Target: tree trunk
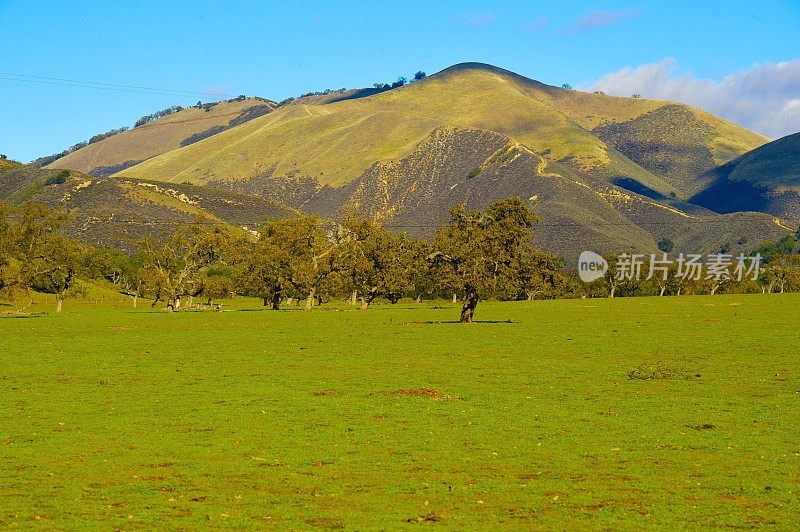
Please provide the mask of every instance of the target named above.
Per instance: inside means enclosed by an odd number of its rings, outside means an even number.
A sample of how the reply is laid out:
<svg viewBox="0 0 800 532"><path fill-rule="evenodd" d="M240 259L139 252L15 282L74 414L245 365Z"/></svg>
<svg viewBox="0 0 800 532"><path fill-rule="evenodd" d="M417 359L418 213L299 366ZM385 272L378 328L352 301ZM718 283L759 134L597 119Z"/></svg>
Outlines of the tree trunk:
<svg viewBox="0 0 800 532"><path fill-rule="evenodd" d="M421 302L421 294L419 294L416 298L415 300L416 304L420 304Z"/></svg>
<svg viewBox="0 0 800 532"><path fill-rule="evenodd" d="M353 291L350 297L349 302L350 305L355 306L357 303L357 290L353 290Z"/></svg>
<svg viewBox="0 0 800 532"><path fill-rule="evenodd" d="M659 296L664 296L664 294L666 290L666 286L662 286L660 290L660 292Z"/></svg>
<svg viewBox="0 0 800 532"><path fill-rule="evenodd" d="M181 305L181 299L179 296L174 298L174 310L176 310L180 309Z"/></svg>
<svg viewBox="0 0 800 532"><path fill-rule="evenodd" d="M282 297L281 299L281 294L279 291L275 291L272 297L271 305L272 303L272 310L279 310ZM265 306L266 304L266 298L265 300Z"/></svg>
<svg viewBox="0 0 800 532"><path fill-rule="evenodd" d="M608 297L613 299L615 296L616 289L616 285L612 285L611 288L609 295L610 296Z"/></svg>
<svg viewBox="0 0 800 532"><path fill-rule="evenodd" d="M453 304L457 303L457 295L454 293L452 296L452 302Z"/></svg>
<svg viewBox="0 0 800 532"><path fill-rule="evenodd" d="M63 294L59 293L58 295L57 293L56 309L56 313L60 313L62 312L63 304Z"/></svg>
<svg viewBox="0 0 800 532"><path fill-rule="evenodd" d="M475 309L478 303L478 295L477 291L469 287L466 291L466 296L465 301L462 307L460 319L460 323L472 323Z"/></svg>
<svg viewBox="0 0 800 532"><path fill-rule="evenodd" d="M375 295L371 292L368 292L362 299L362 304L361 309L363 310L367 310L371 303L374 299Z"/></svg>
<svg viewBox="0 0 800 532"><path fill-rule="evenodd" d="M186 307L191 309L193 305L193 297L194 296L190 295L188 297L188 307Z"/></svg>
<svg viewBox="0 0 800 532"><path fill-rule="evenodd" d="M315 289L313 288L312 288L307 298L304 309L306 311L308 311L312 309L314 302Z"/></svg>
<svg viewBox="0 0 800 532"><path fill-rule="evenodd" d="M138 295L135 295L132 297L133 301L133 308L137 308L138 299Z"/></svg>

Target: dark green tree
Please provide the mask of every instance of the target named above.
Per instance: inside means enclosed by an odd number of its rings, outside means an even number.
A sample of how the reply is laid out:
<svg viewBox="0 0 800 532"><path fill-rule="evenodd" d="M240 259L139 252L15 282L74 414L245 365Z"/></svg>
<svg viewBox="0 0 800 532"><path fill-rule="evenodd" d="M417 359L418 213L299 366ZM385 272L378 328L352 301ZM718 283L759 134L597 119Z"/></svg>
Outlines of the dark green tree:
<svg viewBox="0 0 800 532"><path fill-rule="evenodd" d="M658 243L658 249L665 253L669 253L673 250L674 246L673 241L666 237L663 237Z"/></svg>
<svg viewBox="0 0 800 532"><path fill-rule="evenodd" d="M522 290L523 271L534 252L532 244L533 226L540 218L530 210L526 203L520 197L511 197L494 202L484 211L467 211L463 204L450 210L451 221L437 231L433 253L430 258L438 266L437 279L444 290L459 291L465 295L460 318L461 323L472 323L475 309L482 293L514 293Z"/></svg>

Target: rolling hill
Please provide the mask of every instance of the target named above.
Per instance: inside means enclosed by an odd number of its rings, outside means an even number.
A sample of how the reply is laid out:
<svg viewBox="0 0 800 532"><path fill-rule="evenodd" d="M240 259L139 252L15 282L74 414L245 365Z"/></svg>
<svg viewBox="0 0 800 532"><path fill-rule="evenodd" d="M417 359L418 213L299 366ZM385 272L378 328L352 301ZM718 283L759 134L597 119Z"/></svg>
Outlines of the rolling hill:
<svg viewBox="0 0 800 532"><path fill-rule="evenodd" d="M369 214L393 226L429 237L453 204L461 201L477 208L510 193L531 199L545 219L536 238L545 248L570 258L586 248L608 251L623 249L656 250L656 242L665 236L693 251L716 251L723 243L771 238L786 231L774 217L761 214L734 214L723 219L712 211L682 202L709 184L707 172L768 141L764 137L691 107L670 102L592 94L553 87L490 65L466 62L409 85L385 92L353 91L331 97L300 100L194 144L155 157L119 172L117 176L173 183L186 183L256 195L303 210L337 218L349 213Z"/></svg>
<svg viewBox="0 0 800 532"><path fill-rule="evenodd" d="M148 235L167 237L180 225L190 223L220 223L253 229L272 219L295 216L297 211L258 197L180 184L167 185L131 179L108 177L99 178L71 170L41 169L0 160L0 200L17 205L27 202L41 203L70 213L64 232L77 239L94 245L132 251L140 239Z"/></svg>
<svg viewBox="0 0 800 532"><path fill-rule="evenodd" d="M269 113L276 107L276 103L260 98L238 98L232 100L192 107L170 114L84 147L54 161L47 168L76 170L100 177L107 176L156 156L194 143L251 120Z"/></svg>
<svg viewBox="0 0 800 532"><path fill-rule="evenodd" d="M705 178L710 183L707 188L692 198L692 202L717 212L726 213L748 210L766 212L789 220L794 223L800 223L800 132L774 141L747 153L706 173Z"/></svg>
<svg viewBox="0 0 800 532"><path fill-rule="evenodd" d="M763 137L690 107L666 102L583 93L549 86L492 66L470 63L451 67L418 83L362 98L340 98L320 104L298 102L182 150L171 151L124 171L125 176L201 184L216 180L249 179L270 171L274 175L311 177L320 183L339 187L359 177L372 163L389 161L409 153L435 129L445 127L485 130L505 135L553 161L561 161L586 174L607 179L627 177L661 193L691 194L694 190L672 175L676 166L688 174L708 170L768 141ZM668 166L661 162L677 153L686 155ZM699 134L686 137L679 133L688 127L697 129Z"/></svg>

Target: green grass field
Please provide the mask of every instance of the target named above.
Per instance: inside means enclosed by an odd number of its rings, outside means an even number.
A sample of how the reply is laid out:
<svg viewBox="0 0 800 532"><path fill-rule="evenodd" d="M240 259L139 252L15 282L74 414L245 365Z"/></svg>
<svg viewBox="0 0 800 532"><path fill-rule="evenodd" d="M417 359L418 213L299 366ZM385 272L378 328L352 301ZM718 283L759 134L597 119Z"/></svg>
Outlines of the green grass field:
<svg viewBox="0 0 800 532"><path fill-rule="evenodd" d="M447 529L752 527L770 524L789 530L800 521L800 382L797 361L799 295L621 299L479 304L474 325L456 325L457 307L407 304L378 306L365 312L334 305L312 310L163 313L118 303L99 306L68 301L63 316L0 319L0 528L164 528L237 527L389 529L429 525ZM669 379L631 380L627 373L644 363L673 373Z"/></svg>

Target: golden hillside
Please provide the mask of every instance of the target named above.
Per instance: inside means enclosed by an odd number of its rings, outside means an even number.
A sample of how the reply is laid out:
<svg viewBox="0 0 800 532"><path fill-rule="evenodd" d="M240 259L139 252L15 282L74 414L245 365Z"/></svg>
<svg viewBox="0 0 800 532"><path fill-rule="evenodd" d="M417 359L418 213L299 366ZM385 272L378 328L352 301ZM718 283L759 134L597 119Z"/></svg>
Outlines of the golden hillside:
<svg viewBox="0 0 800 532"><path fill-rule="evenodd" d="M120 165L129 166L181 147L185 143L203 136L218 133L219 130L230 127L231 122L245 121L270 112L275 107L275 103L259 99L248 98L243 100L236 100L221 102L203 107L191 107L89 145L53 162L47 168L64 168L102 175L113 173L114 168Z"/></svg>
<svg viewBox="0 0 800 532"><path fill-rule="evenodd" d="M122 171L123 176L201 184L211 181L252 178L261 175L310 177L322 184L341 186L357 178L374 163L394 160L408 153L434 130L443 126L491 131L506 136L553 161L565 161L583 172L631 176L651 188L667 193L676 188L663 180L669 176L660 175L620 154L630 142L639 142L625 131L615 134L620 143L612 148L591 131L597 127L628 123L664 106L673 105L667 102L591 94L551 87L495 67L471 63L452 67L417 83L364 98L314 104L303 102L284 106L269 114L190 146L169 152ZM761 144L767 140L742 128L682 105L711 133L701 139L701 147L713 155L708 158L716 162L729 159ZM660 126L646 121L633 132L640 135Z"/></svg>

